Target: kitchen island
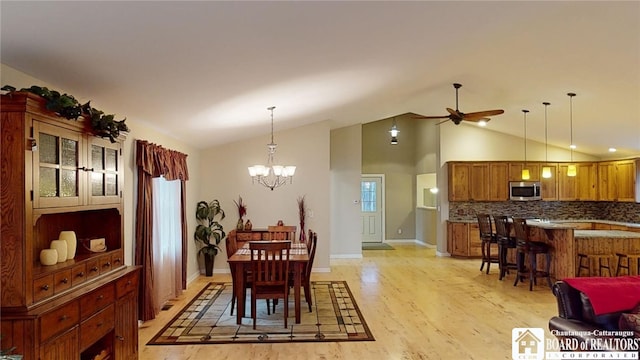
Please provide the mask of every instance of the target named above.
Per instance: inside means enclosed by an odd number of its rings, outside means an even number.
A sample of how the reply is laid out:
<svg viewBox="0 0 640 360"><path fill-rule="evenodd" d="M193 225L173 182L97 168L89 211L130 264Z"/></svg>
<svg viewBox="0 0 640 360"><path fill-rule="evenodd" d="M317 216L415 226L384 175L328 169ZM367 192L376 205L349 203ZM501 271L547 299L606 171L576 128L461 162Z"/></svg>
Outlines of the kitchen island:
<svg viewBox="0 0 640 360"><path fill-rule="evenodd" d="M627 254L640 253L640 232L623 230L603 230L577 229L573 223L533 221L527 221L531 229L530 237L535 241L542 241L550 244L553 248L551 270L552 276L557 280L577 276L577 253L588 255L603 255L609 257L609 262L612 273L615 272L616 263L615 254L620 253Z"/></svg>

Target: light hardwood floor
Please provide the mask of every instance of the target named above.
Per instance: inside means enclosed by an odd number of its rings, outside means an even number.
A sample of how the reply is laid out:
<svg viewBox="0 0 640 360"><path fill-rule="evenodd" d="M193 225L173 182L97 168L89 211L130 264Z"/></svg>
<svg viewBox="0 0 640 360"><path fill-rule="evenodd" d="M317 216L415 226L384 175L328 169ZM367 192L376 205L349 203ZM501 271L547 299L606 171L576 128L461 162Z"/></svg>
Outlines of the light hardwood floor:
<svg viewBox="0 0 640 360"><path fill-rule="evenodd" d="M543 280L530 293L526 282L513 287L513 274L499 282L497 265L493 264L490 275L479 271L480 260L467 260L436 257L434 250L417 245L404 245L394 245L395 250L371 250L363 252L363 259L349 259L331 260L331 273L312 273L312 280L346 280L366 321L376 340L372 342L294 343L277 344L146 346L147 342L209 281L230 281L230 275L216 274L212 277L201 277L194 281L170 310L161 312L157 318L142 325L139 332L140 342L140 360L172 359L188 360L231 359L496 359L511 359L512 328L545 328L545 337L552 338L547 328L549 318L557 313L555 298Z"/></svg>

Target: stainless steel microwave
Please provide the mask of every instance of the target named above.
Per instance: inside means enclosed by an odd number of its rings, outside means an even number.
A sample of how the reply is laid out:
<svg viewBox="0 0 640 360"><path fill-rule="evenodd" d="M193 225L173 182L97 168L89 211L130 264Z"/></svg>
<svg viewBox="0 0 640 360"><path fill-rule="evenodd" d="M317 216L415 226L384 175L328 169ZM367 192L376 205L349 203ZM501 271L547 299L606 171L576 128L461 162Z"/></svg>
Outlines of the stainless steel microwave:
<svg viewBox="0 0 640 360"><path fill-rule="evenodd" d="M539 181L534 181L522 182L511 181L509 184L509 196L510 200L521 201L537 200L541 200L541 185Z"/></svg>

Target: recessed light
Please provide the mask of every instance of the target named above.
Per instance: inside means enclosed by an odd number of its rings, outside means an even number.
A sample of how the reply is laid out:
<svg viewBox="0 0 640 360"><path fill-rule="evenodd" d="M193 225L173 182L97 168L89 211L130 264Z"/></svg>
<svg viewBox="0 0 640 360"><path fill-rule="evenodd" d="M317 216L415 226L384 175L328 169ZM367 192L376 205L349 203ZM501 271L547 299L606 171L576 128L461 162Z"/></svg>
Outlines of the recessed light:
<svg viewBox="0 0 640 360"><path fill-rule="evenodd" d="M575 149L578 147L574 144L571 144L570 147L571 149Z"/></svg>
<svg viewBox="0 0 640 360"><path fill-rule="evenodd" d="M487 125L487 121L483 120L482 120L478 122L478 125L482 127L485 127Z"/></svg>
<svg viewBox="0 0 640 360"><path fill-rule="evenodd" d="M617 151L617 149L612 147L611 147L607 150L610 152L612 152L612 153Z"/></svg>

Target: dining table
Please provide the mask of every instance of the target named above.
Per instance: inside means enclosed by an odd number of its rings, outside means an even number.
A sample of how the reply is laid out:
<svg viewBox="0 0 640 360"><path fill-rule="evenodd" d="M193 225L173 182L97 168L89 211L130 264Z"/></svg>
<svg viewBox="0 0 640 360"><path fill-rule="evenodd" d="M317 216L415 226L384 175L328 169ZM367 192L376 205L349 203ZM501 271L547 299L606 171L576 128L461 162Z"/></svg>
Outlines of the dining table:
<svg viewBox="0 0 640 360"><path fill-rule="evenodd" d="M227 260L230 266L235 267L235 277L233 280L236 293L237 307L236 321L238 325L242 324L242 319L245 313L246 297L245 285L246 274L251 268L251 255L248 242L240 248ZM306 242L292 242L291 246L289 259L290 265L293 269L294 281L295 324L299 324L301 316L301 289L302 273L306 264L310 261ZM286 301L284 306L288 306Z"/></svg>

